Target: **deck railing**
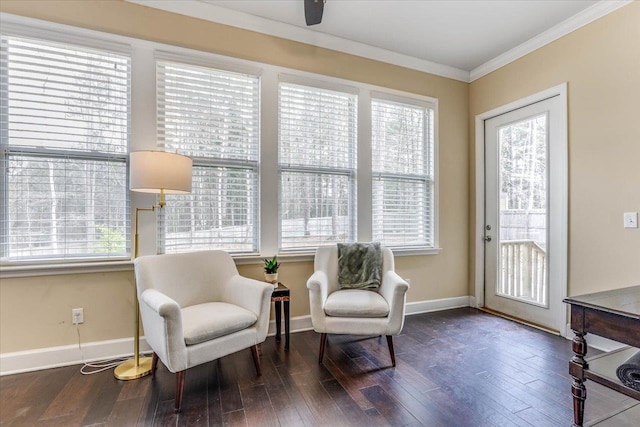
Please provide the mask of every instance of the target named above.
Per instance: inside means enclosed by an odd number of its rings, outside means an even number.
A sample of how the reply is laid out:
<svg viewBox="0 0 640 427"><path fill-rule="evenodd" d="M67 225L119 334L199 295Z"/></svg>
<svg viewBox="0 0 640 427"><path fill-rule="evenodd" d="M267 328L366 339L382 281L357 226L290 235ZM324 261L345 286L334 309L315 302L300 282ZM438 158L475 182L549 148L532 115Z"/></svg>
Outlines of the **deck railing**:
<svg viewBox="0 0 640 427"><path fill-rule="evenodd" d="M501 277L499 293L516 298L543 305L547 304L547 272L546 251L533 241L529 240L512 240L501 242Z"/></svg>

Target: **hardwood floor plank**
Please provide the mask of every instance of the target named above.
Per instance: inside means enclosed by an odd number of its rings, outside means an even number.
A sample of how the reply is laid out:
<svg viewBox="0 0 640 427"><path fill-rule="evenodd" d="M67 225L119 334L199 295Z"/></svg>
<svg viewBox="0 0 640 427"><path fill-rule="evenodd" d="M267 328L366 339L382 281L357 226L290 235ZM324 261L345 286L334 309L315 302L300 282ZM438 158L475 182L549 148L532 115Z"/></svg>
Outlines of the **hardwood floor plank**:
<svg viewBox="0 0 640 427"><path fill-rule="evenodd" d="M417 422L419 421L408 411L394 399L387 394L380 386L376 385L360 390L374 406L383 417L393 426L402 426Z"/></svg>
<svg viewBox="0 0 640 427"><path fill-rule="evenodd" d="M420 422L429 426L445 426L450 425L450 420L433 401L424 398L424 394L407 383L400 382L388 374L394 368L381 369L377 368L369 358L363 357L358 360L364 367L370 371L372 376L376 379L376 383L381 387L392 397L408 410Z"/></svg>
<svg viewBox="0 0 640 427"><path fill-rule="evenodd" d="M568 426L573 421L568 362L571 355L571 341L469 308L408 316L402 334L394 338L398 367L391 367L385 338L341 335L329 336L324 364L318 364L319 335L312 331L292 334L290 351L269 337L262 347L262 376L257 378L250 352L243 351L189 370L186 374L183 412L174 414L175 376L160 364L155 378L147 377L132 381L116 381L110 372L87 376L80 375L78 366L0 377L0 426L7 426L118 426L254 426L363 427L392 426L495 427ZM638 402L590 381L585 413L586 425L604 427L637 426ZM637 412L621 412L630 408Z"/></svg>
<svg viewBox="0 0 640 427"><path fill-rule="evenodd" d="M243 427L247 426L246 416L244 410L241 409L236 411L230 412L225 413L223 417L223 426L228 427Z"/></svg>
<svg viewBox="0 0 640 427"><path fill-rule="evenodd" d="M89 410L96 394L100 392L101 378L100 374L92 375L82 375L77 369L61 391L55 397L40 418L41 421L49 420L66 416L68 425L79 425ZM114 396L113 402L116 401Z"/></svg>
<svg viewBox="0 0 640 427"><path fill-rule="evenodd" d="M183 398L182 409L178 417L178 426L205 426L209 424L208 409L208 383L210 372L209 365L201 365L190 369L187 373L188 379L185 379L184 393Z"/></svg>
<svg viewBox="0 0 640 427"><path fill-rule="evenodd" d="M158 406L153 418L152 425L154 427L167 427L171 426L176 427L178 419L178 414L175 413L174 403L174 399L169 400L165 400L158 403Z"/></svg>
<svg viewBox="0 0 640 427"><path fill-rule="evenodd" d="M223 415L221 402L220 381L219 381L221 373L219 361L214 361L207 364L209 374L207 378L207 400L206 409L208 413L208 425L211 427L218 427L223 425Z"/></svg>
<svg viewBox="0 0 640 427"><path fill-rule="evenodd" d="M358 405L363 410L374 407L359 390L376 385L376 382L365 373L352 359L348 358L346 354L335 350L328 352L332 355L326 354L324 365Z"/></svg>
<svg viewBox="0 0 640 427"><path fill-rule="evenodd" d="M517 413L516 415L529 423L534 426L539 427L555 427L559 426L558 422L545 415L535 408L530 407Z"/></svg>
<svg viewBox="0 0 640 427"><path fill-rule="evenodd" d="M342 425L344 415L340 409L318 380L302 373L290 375L294 382L311 414L313 415L314 425Z"/></svg>
<svg viewBox="0 0 640 427"><path fill-rule="evenodd" d="M132 399L144 396L148 393L152 380L151 375L131 381L123 381L122 387L119 395L117 399L118 401Z"/></svg>
<svg viewBox="0 0 640 427"><path fill-rule="evenodd" d="M280 424L285 426L290 425L302 425L304 424L297 410L292 397L293 393L298 394L295 390L287 388L284 383L271 359L267 357L263 364L263 376L264 386L276 415ZM279 349L276 351L283 351Z"/></svg>
<svg viewBox="0 0 640 427"><path fill-rule="evenodd" d="M342 386L336 379L322 381L322 385L345 415L346 419L350 425L357 426L391 426L384 418L377 409L369 412L362 409L359 405ZM371 409L376 409L372 407Z"/></svg>
<svg viewBox="0 0 640 427"><path fill-rule="evenodd" d="M109 378L109 382L103 386L97 394L82 421L82 425L89 425L106 423L120 394L122 387L116 380L111 381L113 375L110 371L93 375L108 376ZM98 387L96 384L94 387Z"/></svg>
<svg viewBox="0 0 640 427"><path fill-rule="evenodd" d="M72 366L45 370L43 371L14 375L9 378L15 381L7 381L5 377L1 377L0 386L1 405L0 418L1 423L10 426L26 426L33 425L40 417L53 400L77 371L78 366ZM5 392L5 387L10 387L11 392ZM23 385L22 381L23 377L25 381Z"/></svg>
<svg viewBox="0 0 640 427"><path fill-rule="evenodd" d="M128 399L116 401L105 425L108 427L121 427L134 426L138 424L138 420L139 418L145 403L145 396L141 396Z"/></svg>
<svg viewBox="0 0 640 427"><path fill-rule="evenodd" d="M307 403L293 376L288 371L285 366L281 366L276 369L279 375L287 392L291 398L291 402L295 407L298 414L302 422L302 425L312 427L317 425L317 418L315 417L313 412ZM296 376L301 374L292 374Z"/></svg>
<svg viewBox="0 0 640 427"><path fill-rule="evenodd" d="M219 372L219 382L220 394L222 413L234 412L243 409L243 407L240 390L240 385L238 382L238 376L236 370L236 366L233 360L233 355L218 359L220 369Z"/></svg>
<svg viewBox="0 0 640 427"><path fill-rule="evenodd" d="M253 387L247 387L241 390L243 401L247 424L250 426L276 427L280 425L278 418L269 398L269 396L264 385L257 385Z"/></svg>

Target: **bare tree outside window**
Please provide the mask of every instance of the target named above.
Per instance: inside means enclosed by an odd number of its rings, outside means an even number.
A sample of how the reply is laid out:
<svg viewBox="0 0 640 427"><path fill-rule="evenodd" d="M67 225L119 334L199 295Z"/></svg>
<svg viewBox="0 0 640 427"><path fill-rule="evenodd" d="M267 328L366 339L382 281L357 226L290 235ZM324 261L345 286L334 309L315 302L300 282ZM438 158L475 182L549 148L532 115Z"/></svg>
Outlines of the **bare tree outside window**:
<svg viewBox="0 0 640 427"><path fill-rule="evenodd" d="M280 215L280 247L285 250L306 249L338 242L355 241L355 172L357 128L356 124L357 98L353 94L280 82L279 119Z"/></svg>
<svg viewBox="0 0 640 427"><path fill-rule="evenodd" d="M372 102L373 191L373 239L394 247L434 247L434 231L433 122L433 109L416 105L374 98Z"/></svg>
<svg viewBox="0 0 640 427"><path fill-rule="evenodd" d="M167 196L167 205L160 213L161 219L158 223L159 253L168 253L210 249L222 249L235 253L254 253L258 251L258 233L257 216L258 212L259 100L259 78L255 76L170 61L159 60L157 64L157 95L158 139L161 148L190 156L193 160L192 194Z"/></svg>
<svg viewBox="0 0 640 427"><path fill-rule="evenodd" d="M16 261L32 259L61 259L129 257L129 215L126 176L126 160L129 136L129 99L130 61L128 56L74 46L2 35L2 75L0 79L2 96L2 122L8 124L2 132L2 192L7 203L2 206L2 261Z"/></svg>

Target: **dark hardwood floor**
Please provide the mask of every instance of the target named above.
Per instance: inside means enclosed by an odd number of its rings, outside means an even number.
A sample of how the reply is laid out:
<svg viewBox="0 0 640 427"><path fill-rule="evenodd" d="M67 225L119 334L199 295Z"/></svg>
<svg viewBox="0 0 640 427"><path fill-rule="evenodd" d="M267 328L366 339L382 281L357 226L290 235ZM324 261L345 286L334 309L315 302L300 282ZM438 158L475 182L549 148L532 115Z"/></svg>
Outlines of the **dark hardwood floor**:
<svg viewBox="0 0 640 427"><path fill-rule="evenodd" d="M571 353L569 341L471 308L408 316L402 334L394 339L397 367L391 368L385 337L329 336L323 366L317 364L319 335L311 331L293 334L289 351L269 337L262 347L262 377L256 377L250 351L244 351L187 371L182 414L173 413L175 379L160 362L157 376L126 382L115 380L111 371L89 376L80 375L78 366L0 377L0 421L3 426L131 426L135 425L176 426L190 425L273 426L571 426L572 416L568 363ZM605 420L598 426L639 426L639 402L589 382L585 420ZM631 406L636 415L620 414L613 418L606 417Z"/></svg>

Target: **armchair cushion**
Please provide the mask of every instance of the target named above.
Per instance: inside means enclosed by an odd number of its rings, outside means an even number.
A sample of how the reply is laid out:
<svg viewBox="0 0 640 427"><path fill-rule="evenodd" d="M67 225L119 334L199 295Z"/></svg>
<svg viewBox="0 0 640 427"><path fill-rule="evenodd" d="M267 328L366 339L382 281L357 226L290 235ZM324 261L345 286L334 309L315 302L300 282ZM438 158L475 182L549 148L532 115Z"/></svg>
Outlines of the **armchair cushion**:
<svg viewBox="0 0 640 427"><path fill-rule="evenodd" d="M347 289L333 292L327 298L324 307L325 315L335 317L370 318L385 318L389 313L389 306L386 300L377 292L364 290Z"/></svg>
<svg viewBox="0 0 640 427"><path fill-rule="evenodd" d="M241 307L231 304L220 302L209 302L186 307L182 309L182 319L184 340L187 346L196 344L207 341L242 330L256 323L258 317L254 313Z"/></svg>

